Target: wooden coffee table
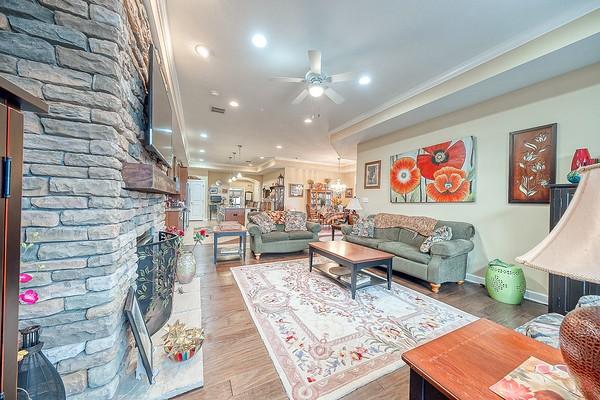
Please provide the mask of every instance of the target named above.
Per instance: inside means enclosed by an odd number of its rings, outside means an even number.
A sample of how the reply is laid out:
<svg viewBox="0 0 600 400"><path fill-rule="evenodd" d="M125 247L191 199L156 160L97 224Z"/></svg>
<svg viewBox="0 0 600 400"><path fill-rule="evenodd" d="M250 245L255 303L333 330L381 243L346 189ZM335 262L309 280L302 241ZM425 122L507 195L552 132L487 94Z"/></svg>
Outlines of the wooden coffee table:
<svg viewBox="0 0 600 400"><path fill-rule="evenodd" d="M402 358L410 367L410 400L462 399L471 400L500 399L500 397L488 388L499 381L531 356L552 364L564 364L560 351L486 319L480 319L403 354Z"/></svg>
<svg viewBox="0 0 600 400"><path fill-rule="evenodd" d="M342 285L350 288L352 299L355 299L356 290L369 286L385 283L386 280L368 271L362 271L368 267L382 266L386 267L387 273L387 289L391 290L392 274L392 261L393 255L389 253L344 241L332 241L330 242L315 242L309 243L309 266L310 272L314 268ZM313 257L315 253L325 257L335 262L313 265ZM362 274L370 276L370 281L357 285L357 274L360 270ZM351 283L346 282L340 277L351 275Z"/></svg>

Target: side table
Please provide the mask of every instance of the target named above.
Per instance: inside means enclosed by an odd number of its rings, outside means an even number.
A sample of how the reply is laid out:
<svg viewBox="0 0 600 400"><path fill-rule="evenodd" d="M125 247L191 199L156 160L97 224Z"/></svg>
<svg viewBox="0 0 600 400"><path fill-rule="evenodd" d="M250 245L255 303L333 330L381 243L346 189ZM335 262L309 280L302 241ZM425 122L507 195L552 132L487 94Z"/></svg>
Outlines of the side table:
<svg viewBox="0 0 600 400"><path fill-rule="evenodd" d="M213 260L216 265L218 258L218 239L221 237L239 237L239 247L237 253L242 261L245 262L246 246L247 229L243 226L235 229L221 226L223 225L218 225L213 228Z"/></svg>

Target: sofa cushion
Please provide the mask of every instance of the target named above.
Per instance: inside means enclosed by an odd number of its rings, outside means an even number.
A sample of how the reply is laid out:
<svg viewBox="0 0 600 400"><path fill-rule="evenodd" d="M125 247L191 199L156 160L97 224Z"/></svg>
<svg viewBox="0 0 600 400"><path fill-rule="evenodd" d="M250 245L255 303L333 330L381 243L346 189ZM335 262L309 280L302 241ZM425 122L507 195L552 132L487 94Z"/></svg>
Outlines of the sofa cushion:
<svg viewBox="0 0 600 400"><path fill-rule="evenodd" d="M313 233L305 230L306 231L294 231L288 232L289 238L289 240L303 240L312 239L313 237Z"/></svg>
<svg viewBox="0 0 600 400"><path fill-rule="evenodd" d="M422 253L429 253L432 245L439 242L448 241L452 239L452 229L447 226L442 226L434 230L433 234L426 238L419 248Z"/></svg>
<svg viewBox="0 0 600 400"><path fill-rule="evenodd" d="M345 239L349 242L369 247L377 249L379 244L385 242L385 239L382 239L363 237L355 235L346 235Z"/></svg>
<svg viewBox="0 0 600 400"><path fill-rule="evenodd" d="M399 237L400 228L395 227L393 228L375 228L374 231L374 236L375 238L384 239L388 241L398 241Z"/></svg>
<svg viewBox="0 0 600 400"><path fill-rule="evenodd" d="M352 229L352 234L358 236L363 237L374 238L374 220L370 217L364 217L366 218L361 217L353 224Z"/></svg>
<svg viewBox="0 0 600 400"><path fill-rule="evenodd" d="M261 233L267 233L276 230L275 225L271 219L267 214L263 212L259 212L248 217L252 223L256 224L260 229Z"/></svg>
<svg viewBox="0 0 600 400"><path fill-rule="evenodd" d="M559 348L559 336L560 326L565 316L555 313L551 313L549 314L545 314L537 317L516 329L516 331L536 340L556 348Z"/></svg>
<svg viewBox="0 0 600 400"><path fill-rule="evenodd" d="M409 260L425 264L428 264L432 257L428 254L421 253L417 248L408 244L401 242L384 242L379 244L378 249L395 255Z"/></svg>
<svg viewBox="0 0 600 400"><path fill-rule="evenodd" d="M306 231L306 214L302 212L288 212L285 217L285 232L300 231Z"/></svg>
<svg viewBox="0 0 600 400"><path fill-rule="evenodd" d="M261 235L262 240L264 243L273 242L284 241L289 239L289 234L285 232L275 231L267 233Z"/></svg>
<svg viewBox="0 0 600 400"><path fill-rule="evenodd" d="M421 235L416 232L405 229L400 229L398 241L411 245L415 247L420 247L423 242L427 237Z"/></svg>
<svg viewBox="0 0 600 400"><path fill-rule="evenodd" d="M272 220L275 224L283 224L285 223L286 211L267 211L266 213Z"/></svg>

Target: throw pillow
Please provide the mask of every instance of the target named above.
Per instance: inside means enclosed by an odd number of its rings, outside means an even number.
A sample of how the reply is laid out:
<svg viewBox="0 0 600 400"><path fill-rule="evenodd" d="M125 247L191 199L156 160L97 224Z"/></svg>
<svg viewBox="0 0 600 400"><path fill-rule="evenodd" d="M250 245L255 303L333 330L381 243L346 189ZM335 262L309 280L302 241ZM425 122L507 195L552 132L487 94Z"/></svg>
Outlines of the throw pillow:
<svg viewBox="0 0 600 400"><path fill-rule="evenodd" d="M299 212L288 212L285 217L285 229L284 227L285 232L298 231L307 231L306 224L306 214Z"/></svg>
<svg viewBox="0 0 600 400"><path fill-rule="evenodd" d="M275 224L285 224L285 220L287 212L285 211L267 211L266 213L271 219Z"/></svg>
<svg viewBox="0 0 600 400"><path fill-rule="evenodd" d="M423 253L429 253L432 245L438 242L451 240L452 236L452 229L446 225L441 227L434 230L433 234L426 238L424 242L420 245L420 251Z"/></svg>
<svg viewBox="0 0 600 400"><path fill-rule="evenodd" d="M260 229L261 233L268 233L276 229L275 224L267 214L262 212L249 216L250 221L257 225Z"/></svg>
<svg viewBox="0 0 600 400"><path fill-rule="evenodd" d="M352 234L355 235L372 238L374 237L374 222L373 218L365 217L361 217L356 220L352 227Z"/></svg>

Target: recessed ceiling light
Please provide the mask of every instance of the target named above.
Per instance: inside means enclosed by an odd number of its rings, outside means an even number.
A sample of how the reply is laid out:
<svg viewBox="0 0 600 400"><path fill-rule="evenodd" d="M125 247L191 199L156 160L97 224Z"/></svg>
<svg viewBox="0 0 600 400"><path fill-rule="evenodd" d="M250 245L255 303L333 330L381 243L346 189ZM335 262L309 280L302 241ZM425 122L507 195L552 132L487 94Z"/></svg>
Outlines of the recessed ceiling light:
<svg viewBox="0 0 600 400"><path fill-rule="evenodd" d="M205 153L205 150L204 149L200 149L199 152L201 153Z"/></svg>
<svg viewBox="0 0 600 400"><path fill-rule="evenodd" d="M264 156L260 156L261 161L262 160L266 158Z"/></svg>
<svg viewBox="0 0 600 400"><path fill-rule="evenodd" d="M210 50L206 47L202 45L197 45L195 48L196 53L202 57L202 58L207 59L210 55Z"/></svg>
<svg viewBox="0 0 600 400"><path fill-rule="evenodd" d="M210 90L209 93L212 96L218 96L221 94L216 90Z"/></svg>
<svg viewBox="0 0 600 400"><path fill-rule="evenodd" d="M237 101L233 100L229 102L229 105L232 107L238 107L239 105L239 103Z"/></svg>
<svg viewBox="0 0 600 400"><path fill-rule="evenodd" d="M282 149L284 147L281 145L276 145L277 150L278 149Z"/></svg>
<svg viewBox="0 0 600 400"><path fill-rule="evenodd" d="M258 34L253 35L252 39L252 43L253 43L255 47L262 48L263 48L267 45L267 41L266 37L262 34L256 33Z"/></svg>
<svg viewBox="0 0 600 400"><path fill-rule="evenodd" d="M205 132L201 132L203 133L200 133L200 137L205 138L209 137L207 136L209 135Z"/></svg>
<svg viewBox="0 0 600 400"><path fill-rule="evenodd" d="M304 121L305 124L310 124L314 121L310 118L306 118Z"/></svg>
<svg viewBox="0 0 600 400"><path fill-rule="evenodd" d="M314 97L319 97L323 94L324 90L325 89L321 86L317 84L313 84L315 85L311 85L308 90L311 96Z"/></svg>
<svg viewBox="0 0 600 400"><path fill-rule="evenodd" d="M371 82L371 78L369 76L365 75L365 76L360 77L359 82L360 85L367 85Z"/></svg>

